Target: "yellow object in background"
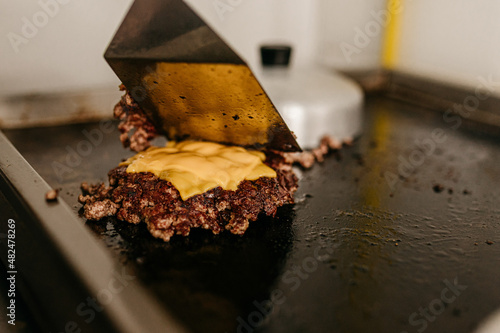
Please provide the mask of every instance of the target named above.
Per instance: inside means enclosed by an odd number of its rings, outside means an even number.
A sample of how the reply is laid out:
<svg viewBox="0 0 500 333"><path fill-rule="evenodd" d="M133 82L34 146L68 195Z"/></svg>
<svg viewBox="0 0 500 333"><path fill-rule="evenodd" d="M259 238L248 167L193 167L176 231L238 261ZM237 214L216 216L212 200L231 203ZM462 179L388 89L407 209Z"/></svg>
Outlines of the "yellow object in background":
<svg viewBox="0 0 500 333"><path fill-rule="evenodd" d="M400 31L401 12L404 10L403 0L388 0L387 7L388 14L387 25L383 42L383 53L382 57L383 67L386 69L393 69L397 64L399 51Z"/></svg>

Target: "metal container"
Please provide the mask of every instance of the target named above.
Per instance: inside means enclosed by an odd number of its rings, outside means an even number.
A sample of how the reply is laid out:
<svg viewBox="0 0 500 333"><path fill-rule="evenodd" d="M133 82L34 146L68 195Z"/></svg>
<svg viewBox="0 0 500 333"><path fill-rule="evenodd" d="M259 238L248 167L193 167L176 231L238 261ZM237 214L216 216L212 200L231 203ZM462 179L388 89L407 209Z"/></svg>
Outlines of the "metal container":
<svg viewBox="0 0 500 333"><path fill-rule="evenodd" d="M363 93L360 87L353 81L333 71L314 66L294 68L289 66L289 62L291 49L286 46L270 46L261 48L263 64L262 70L256 74L261 84L289 127L296 135L297 141L302 148L313 148L317 146L323 136L328 135L341 139L352 138L360 134L362 123Z"/></svg>

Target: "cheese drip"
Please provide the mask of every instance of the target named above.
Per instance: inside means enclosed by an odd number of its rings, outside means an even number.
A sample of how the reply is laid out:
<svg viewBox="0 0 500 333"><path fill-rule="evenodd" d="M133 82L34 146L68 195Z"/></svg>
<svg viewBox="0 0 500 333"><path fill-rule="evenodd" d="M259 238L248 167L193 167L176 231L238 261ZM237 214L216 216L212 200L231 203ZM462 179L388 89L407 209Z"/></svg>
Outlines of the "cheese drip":
<svg viewBox="0 0 500 333"><path fill-rule="evenodd" d="M130 173L151 172L161 179L171 182L179 192L183 200L202 193L219 186L226 190L236 190L240 182L244 180L255 180L262 177L274 178L277 176L275 171L263 163L265 159L265 153L247 150L241 147L224 145L211 142L185 141L180 143L170 142L164 147L150 147L145 151L139 153L120 164L120 166L128 166L126 171Z"/></svg>

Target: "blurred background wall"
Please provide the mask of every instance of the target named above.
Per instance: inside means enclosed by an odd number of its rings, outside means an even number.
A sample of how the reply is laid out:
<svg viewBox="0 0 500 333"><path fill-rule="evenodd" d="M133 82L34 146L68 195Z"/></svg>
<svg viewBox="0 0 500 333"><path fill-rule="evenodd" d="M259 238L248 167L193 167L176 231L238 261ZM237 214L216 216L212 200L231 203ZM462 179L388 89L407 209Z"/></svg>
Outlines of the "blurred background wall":
<svg viewBox="0 0 500 333"><path fill-rule="evenodd" d="M1 52L0 71L0 95L7 95L55 92L116 85L116 77L104 61L102 56L106 47L132 1L128 0L67 0L61 1L53 0L29 1L1 0L0 5L0 48ZM15 39L14 45L10 39Z"/></svg>
<svg viewBox="0 0 500 333"><path fill-rule="evenodd" d="M500 82L500 1L494 0L404 0L402 4L402 10L400 15L398 44L393 67L399 71L463 86L473 89L480 83L478 77L487 78L491 76L495 82ZM497 84L494 90L495 95L500 95L500 84Z"/></svg>
<svg viewBox="0 0 500 333"><path fill-rule="evenodd" d="M294 46L293 66L315 65L343 71L368 71L386 68L465 87L473 88L478 85L478 76L494 82L500 81L500 19L500 2L496 0L271 0L186 0L190 5L245 58L253 69L259 69L258 46L263 43L281 42ZM121 94L115 90L119 81L101 56L133 0L49 0L29 1L3 0L0 4L0 126L15 126L110 115L112 106ZM500 96L500 84L491 85L494 93Z"/></svg>
<svg viewBox="0 0 500 333"><path fill-rule="evenodd" d="M120 97L117 87L119 83L116 77L104 60L102 54L132 1L128 0L88 0L84 1L72 0L39 0L29 1L1 0L0 8L0 127L18 127L83 121L110 116L114 105Z"/></svg>
<svg viewBox="0 0 500 333"><path fill-rule="evenodd" d="M214 29L242 56L253 69L258 69L260 65L259 45L266 43L282 43L289 44L294 48L293 61L295 65L303 65L313 61L316 53L317 35L317 26L316 22L317 10L317 1L291 0L214 0L186 0L207 22Z"/></svg>

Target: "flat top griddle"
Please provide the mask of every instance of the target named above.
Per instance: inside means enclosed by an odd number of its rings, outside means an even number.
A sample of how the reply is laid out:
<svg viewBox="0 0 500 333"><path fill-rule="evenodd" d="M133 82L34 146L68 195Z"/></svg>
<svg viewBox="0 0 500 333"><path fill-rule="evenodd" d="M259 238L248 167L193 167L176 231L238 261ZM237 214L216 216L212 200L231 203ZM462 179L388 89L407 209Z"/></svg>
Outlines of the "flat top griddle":
<svg viewBox="0 0 500 333"><path fill-rule="evenodd" d="M196 332L283 332L414 332L425 327L425 332L471 332L489 314L500 307L500 289L498 285L500 254L500 144L498 140L461 129L455 130L438 115L409 105L380 98L370 98L367 103L364 133L355 143L310 169L300 171L300 183L295 207L283 207L275 219L262 219L252 224L243 238L226 233L216 236L204 231L193 231L188 238L174 237L169 244L152 238L143 225L131 225L110 218L96 223L82 220L109 249L118 262L134 271L148 290L186 326ZM132 153L121 148L117 130L103 134L102 142L92 146L91 153L62 174L55 172L53 161L64 163L67 156L100 124L85 124L44 129L8 130L4 132L26 159L51 186L62 188L61 196L77 214L81 206L77 202L79 183L104 181L109 170ZM427 156L424 144L438 128L447 136Z"/></svg>

